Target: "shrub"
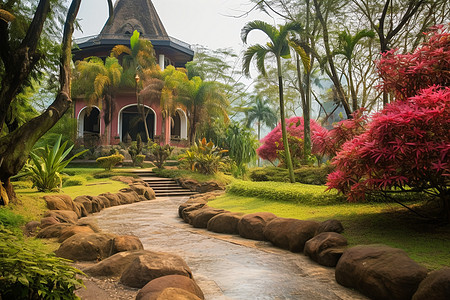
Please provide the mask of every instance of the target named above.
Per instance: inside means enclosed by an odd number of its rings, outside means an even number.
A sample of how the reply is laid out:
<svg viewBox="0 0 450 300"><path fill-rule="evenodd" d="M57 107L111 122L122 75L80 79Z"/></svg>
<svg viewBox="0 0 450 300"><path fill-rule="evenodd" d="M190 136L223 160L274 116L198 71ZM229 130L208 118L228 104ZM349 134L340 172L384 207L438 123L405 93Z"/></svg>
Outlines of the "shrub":
<svg viewBox="0 0 450 300"><path fill-rule="evenodd" d="M63 186L66 187L73 186L77 186L84 185L86 182L86 178L82 176L78 175L76 176L72 176L68 177L64 180L63 181Z"/></svg>
<svg viewBox="0 0 450 300"><path fill-rule="evenodd" d="M165 162L170 156L174 148L174 147L171 146L167 144L163 146L160 145L156 143L152 143L149 147L149 154L152 161L157 167L158 168L163 168L163 166Z"/></svg>
<svg viewBox="0 0 450 300"><path fill-rule="evenodd" d="M243 196L254 197L279 201L283 201L306 204L319 205L325 205L338 203L344 201L345 197L338 196L337 192L325 192L325 187L323 186L310 185L298 183L272 182L254 182L238 180L234 180L227 188L227 193Z"/></svg>
<svg viewBox="0 0 450 300"><path fill-rule="evenodd" d="M40 191L46 192L51 191L56 191L60 189L62 185L61 171L75 158L83 154L85 151L80 152L72 156L72 157L65 161L64 160L73 148L73 144L66 151L67 141L61 145L61 134L51 149L47 144L39 157L38 153L40 149L30 153L32 163L28 162L23 169L25 171L14 177L20 177L26 175L30 175L33 183L33 188L36 187Z"/></svg>
<svg viewBox="0 0 450 300"><path fill-rule="evenodd" d="M99 166L105 169L106 170L110 170L116 165L122 162L123 162L124 156L120 154L117 153L115 154L109 156L96 158L96 162L100 165Z"/></svg>
<svg viewBox="0 0 450 300"><path fill-rule="evenodd" d="M320 167L304 166L300 168L294 170L296 182L307 184L320 185L324 185L327 181L327 177L329 173L333 170L333 166L328 165L324 165ZM289 182L289 177L288 170L281 168L274 167L270 166L271 167L257 168L253 169L250 173L250 177L252 181L270 181L285 182Z"/></svg>
<svg viewBox="0 0 450 300"><path fill-rule="evenodd" d="M205 138L198 141L198 143L194 143L185 154L182 154L180 160L184 167L192 171L196 171L203 174L213 174L217 172L221 166L224 166L223 154L229 151L227 150L223 150L214 145L213 141L207 142Z"/></svg>
<svg viewBox="0 0 450 300"><path fill-rule="evenodd" d="M132 160L133 166L142 166L144 160L141 155L142 153L143 147L142 140L140 134L137 135L137 140L136 142L132 142L130 146L128 148L128 152L130 155ZM139 155L139 159L138 157Z"/></svg>
<svg viewBox="0 0 450 300"><path fill-rule="evenodd" d="M276 128L271 131L268 135L261 140L262 144L257 150L258 155L262 158L271 161L282 158L280 155L285 152L280 152L280 150L284 150L281 133L281 126L279 123ZM299 144L303 139L304 134L303 131L303 117L293 117L286 120L286 125L288 134L290 137L290 139L295 139L296 141L291 140L295 144ZM322 131L326 130L313 120L310 121L311 135L312 135L317 131ZM297 155L296 159L299 161L303 160L303 150L300 150L302 147L301 143L298 147Z"/></svg>
<svg viewBox="0 0 450 300"><path fill-rule="evenodd" d="M358 201L364 199L366 193L380 192L385 193L394 193L405 191L427 192L440 197L444 202L445 209L449 209L448 199L450 182L450 87L441 88L434 87L424 90L417 96L390 104L382 111L374 115L366 132L343 145L343 150L337 154L333 162L337 170L328 176L328 189L336 189L341 192L347 194L350 201Z"/></svg>
<svg viewBox="0 0 450 300"><path fill-rule="evenodd" d="M70 266L68 260L56 257L52 254L47 254L32 244L24 242L23 237L14 234L2 225L0 225L0 258L1 262L0 275L0 299L75 299L79 298L74 294L75 289L83 285L81 279L76 279L76 276L82 272Z"/></svg>

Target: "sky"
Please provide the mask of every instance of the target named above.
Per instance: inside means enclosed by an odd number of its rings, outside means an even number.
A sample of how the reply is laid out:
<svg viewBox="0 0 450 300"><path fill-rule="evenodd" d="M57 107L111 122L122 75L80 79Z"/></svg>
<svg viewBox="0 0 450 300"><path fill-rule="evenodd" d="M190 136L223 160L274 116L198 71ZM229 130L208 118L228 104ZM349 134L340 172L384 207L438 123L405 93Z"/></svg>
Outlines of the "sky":
<svg viewBox="0 0 450 300"><path fill-rule="evenodd" d="M275 21L264 13L256 10L246 14L254 5L248 0L152 0L153 4L169 35L192 45L201 45L213 50L221 48L232 48L238 55L244 49L240 37L241 28L248 22L254 20L262 20L275 25ZM99 34L107 19L108 9L106 0L90 0L82 2L78 16L79 17L83 32L76 31L74 36L76 38ZM257 32L253 32L249 35L248 44L264 42L264 34ZM236 16L246 15L243 17Z"/></svg>

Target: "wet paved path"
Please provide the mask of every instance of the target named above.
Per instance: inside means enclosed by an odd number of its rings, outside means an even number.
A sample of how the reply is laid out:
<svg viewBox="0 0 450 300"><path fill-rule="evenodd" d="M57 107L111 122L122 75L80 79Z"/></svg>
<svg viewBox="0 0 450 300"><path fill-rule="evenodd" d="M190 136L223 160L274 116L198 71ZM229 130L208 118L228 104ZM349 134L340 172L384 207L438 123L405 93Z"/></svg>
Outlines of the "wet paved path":
<svg viewBox="0 0 450 300"><path fill-rule="evenodd" d="M99 226L104 231L119 234L129 234L139 236L146 250L174 253L181 256L187 263L191 269L195 279L204 292L207 300L236 299L367 299L357 293L338 285L334 279L334 269L322 267L311 261L302 254L297 254L273 247L268 243L249 240L236 236L212 233L202 229L193 228L177 217L178 205L188 198L159 198L155 200L108 208L95 215Z"/></svg>

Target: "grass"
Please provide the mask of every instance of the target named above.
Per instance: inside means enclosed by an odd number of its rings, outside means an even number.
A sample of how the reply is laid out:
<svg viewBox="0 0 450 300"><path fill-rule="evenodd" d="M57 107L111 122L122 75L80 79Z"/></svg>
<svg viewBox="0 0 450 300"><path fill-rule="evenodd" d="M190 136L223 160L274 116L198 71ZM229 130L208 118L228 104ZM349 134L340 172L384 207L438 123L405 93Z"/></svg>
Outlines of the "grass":
<svg viewBox="0 0 450 300"><path fill-rule="evenodd" d="M271 199L236 195L231 193L227 194L209 202L209 206L236 212L250 213L259 212L271 212L280 217L308 220L324 221L328 219L337 219L343 223L345 230L343 234L348 240L350 246L361 244L384 244L405 250L412 259L431 270L438 269L444 266L450 266L450 257L448 253L450 246L450 226L440 226L420 218L394 203L338 203L332 204L296 203ZM265 182L260 185L265 185L269 182Z"/></svg>

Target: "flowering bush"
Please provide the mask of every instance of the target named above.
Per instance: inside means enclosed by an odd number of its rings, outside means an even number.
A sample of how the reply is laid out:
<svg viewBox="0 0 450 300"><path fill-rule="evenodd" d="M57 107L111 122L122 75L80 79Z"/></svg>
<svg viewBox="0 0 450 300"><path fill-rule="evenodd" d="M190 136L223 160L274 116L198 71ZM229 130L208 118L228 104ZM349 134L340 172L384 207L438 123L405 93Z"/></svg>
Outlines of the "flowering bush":
<svg viewBox="0 0 450 300"><path fill-rule="evenodd" d="M337 123L333 124L333 129L329 130L329 131L324 128L313 133L311 138L312 140L312 152L322 156L327 155L330 157L334 157L338 151L340 151L344 143L352 139L356 136L364 132L367 121L367 117L364 113L364 108L354 112L351 119L344 120Z"/></svg>
<svg viewBox="0 0 450 300"><path fill-rule="evenodd" d="M276 160L277 158L282 160L281 154L283 154L284 146L282 142L281 127L280 122L268 135L261 140L262 144L257 150L258 155L262 158L267 160L272 161ZM303 117L293 117L286 120L286 124L288 136L290 137L289 144L295 140L300 144L303 139L304 135L303 130ZM313 120L310 121L311 135L318 131L321 132L326 130L316 122ZM297 150L298 155L303 155L302 147L299 147L298 152ZM303 157L296 157L297 159L301 159Z"/></svg>
<svg viewBox="0 0 450 300"><path fill-rule="evenodd" d="M422 91L416 96L390 104L382 111L374 115L372 122L368 124L366 132L345 143L333 161L337 170L329 175L327 185L329 189L336 189L347 195L349 201L363 200L367 192L386 191L404 191L409 189L413 191L423 191L437 195L448 205L448 200L450 181L450 87L431 87Z"/></svg>
<svg viewBox="0 0 450 300"><path fill-rule="evenodd" d="M410 97L417 95L420 90L434 85L445 86L450 86L450 33L445 31L445 26L436 26L433 31L427 34L427 40L418 48L412 53L402 54L398 54L396 49L387 52L382 54L382 58L377 62L377 66L379 75L383 81L381 86L386 92L394 94L397 100L405 100Z"/></svg>

